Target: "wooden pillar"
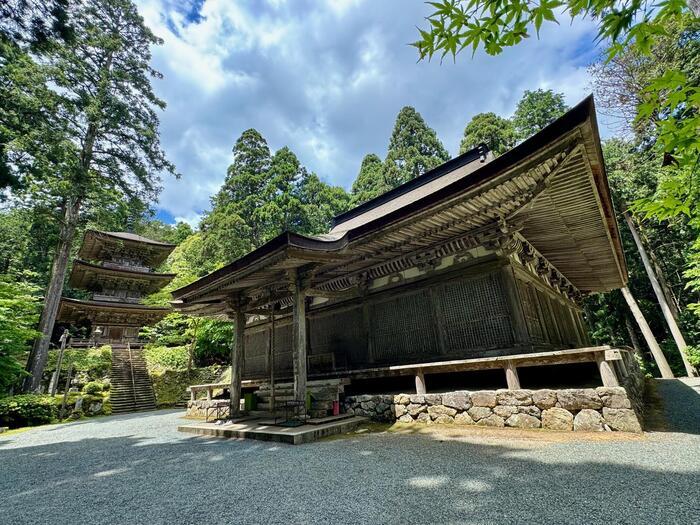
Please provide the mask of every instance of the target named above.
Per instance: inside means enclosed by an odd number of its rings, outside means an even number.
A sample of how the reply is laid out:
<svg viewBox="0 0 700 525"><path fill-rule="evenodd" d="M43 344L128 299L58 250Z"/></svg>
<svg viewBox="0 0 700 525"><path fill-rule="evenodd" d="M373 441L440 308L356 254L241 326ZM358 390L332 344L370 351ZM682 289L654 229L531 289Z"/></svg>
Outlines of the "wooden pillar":
<svg viewBox="0 0 700 525"><path fill-rule="evenodd" d="M415 376L416 394L426 394L426 384L424 375L423 370L418 370Z"/></svg>
<svg viewBox="0 0 700 525"><path fill-rule="evenodd" d="M306 315L306 300L305 291L299 278L298 274L294 271L293 276L293 298L294 302L293 309L293 354L294 376L294 394L296 400L306 401L307 381L307 338Z"/></svg>
<svg viewBox="0 0 700 525"><path fill-rule="evenodd" d="M518 374L516 365L512 361L508 361L504 367L508 389L512 390L516 390L521 388Z"/></svg>
<svg viewBox="0 0 700 525"><path fill-rule="evenodd" d="M270 334L268 344L269 342L269 357L268 359L269 363L270 385L270 409L271 413L275 414L275 378L274 374L275 362L275 358L274 354L275 348L275 308L273 304L270 310Z"/></svg>
<svg viewBox="0 0 700 525"><path fill-rule="evenodd" d="M63 333L60 338L60 347L57 359L56 369L52 375L50 382L49 389L49 394L53 396L56 394L62 362L63 357L67 341L70 337L67 328Z"/></svg>
<svg viewBox="0 0 700 525"><path fill-rule="evenodd" d="M605 360L604 352L596 352L596 360L602 380L603 386L610 387L615 387L619 386L618 380L614 370L608 361Z"/></svg>
<svg viewBox="0 0 700 525"><path fill-rule="evenodd" d="M245 312L241 309L237 309L235 315L235 339L231 355L231 374L230 397L230 412L232 418L240 413L241 389L242 364L244 349L244 336L246 319Z"/></svg>
<svg viewBox="0 0 700 525"><path fill-rule="evenodd" d="M663 378L674 378L673 374L663 353L639 307L636 301L627 287L622 287L621 291L635 319L638 324L647 344L650 348L651 352Z"/></svg>
<svg viewBox="0 0 700 525"><path fill-rule="evenodd" d="M688 376L693 377L697 375L694 369L690 363L685 353L687 345L668 304L660 284L653 270L645 249L640 238L631 216L626 210L623 214L636 244L645 269L665 319L669 327L684 364Z"/></svg>

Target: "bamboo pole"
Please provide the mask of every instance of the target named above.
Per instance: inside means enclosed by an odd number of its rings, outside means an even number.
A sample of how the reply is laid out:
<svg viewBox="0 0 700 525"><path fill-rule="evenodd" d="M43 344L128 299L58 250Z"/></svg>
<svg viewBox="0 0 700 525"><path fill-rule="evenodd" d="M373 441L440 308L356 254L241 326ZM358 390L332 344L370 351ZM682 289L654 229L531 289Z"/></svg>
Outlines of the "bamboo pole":
<svg viewBox="0 0 700 525"><path fill-rule="evenodd" d="M642 333L663 378L674 378L673 374L663 353L639 307L636 301L626 286L621 288L622 293Z"/></svg>
<svg viewBox="0 0 700 525"><path fill-rule="evenodd" d="M687 345L669 306L664 293L649 260L648 256L640 238L631 216L626 210L623 214L637 247L647 274L664 316L669 327L684 364L688 376L692 377L696 376L695 370L688 360L685 352Z"/></svg>

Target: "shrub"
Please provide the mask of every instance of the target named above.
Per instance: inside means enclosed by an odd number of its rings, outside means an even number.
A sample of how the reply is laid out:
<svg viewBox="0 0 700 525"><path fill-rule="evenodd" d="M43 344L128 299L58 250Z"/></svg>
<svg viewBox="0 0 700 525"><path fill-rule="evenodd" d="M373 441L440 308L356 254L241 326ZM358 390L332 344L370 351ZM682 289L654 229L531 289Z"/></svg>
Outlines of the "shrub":
<svg viewBox="0 0 700 525"><path fill-rule="evenodd" d="M167 407L171 407L179 405L184 405L189 397L187 387L194 384L203 384L217 382L222 372L222 368L217 366L213 366L202 368L193 368L188 374L187 370L163 370L157 371L151 375L158 408Z"/></svg>
<svg viewBox="0 0 700 525"><path fill-rule="evenodd" d="M88 394L98 394L105 390L105 386L102 382L92 381L84 385L81 392Z"/></svg>
<svg viewBox="0 0 700 525"><path fill-rule="evenodd" d="M182 370L187 368L189 350L187 346L171 347L148 345L144 350L144 354L149 371L161 370Z"/></svg>
<svg viewBox="0 0 700 525"><path fill-rule="evenodd" d="M696 346L688 346L686 349L686 355L691 365L696 369L700 369L700 347Z"/></svg>
<svg viewBox="0 0 700 525"><path fill-rule="evenodd" d="M4 398L0 398L0 425L15 428L26 426L34 426L49 423L56 419L58 413L58 409L52 396L46 395L27 394L8 397Z"/></svg>
<svg viewBox="0 0 700 525"><path fill-rule="evenodd" d="M70 363L73 363L73 374L83 373L92 381L98 380L108 376L111 365L111 347L107 345L98 348L80 349L66 349L64 354L62 368L62 377L64 378ZM50 351L46 368L44 374L50 376L55 370L58 351Z"/></svg>

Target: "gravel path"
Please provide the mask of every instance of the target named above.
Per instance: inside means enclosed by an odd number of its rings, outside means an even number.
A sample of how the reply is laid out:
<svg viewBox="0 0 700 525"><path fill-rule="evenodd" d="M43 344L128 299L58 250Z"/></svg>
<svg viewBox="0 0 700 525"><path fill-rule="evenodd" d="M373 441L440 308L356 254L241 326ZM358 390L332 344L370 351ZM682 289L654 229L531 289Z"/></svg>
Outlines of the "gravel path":
<svg viewBox="0 0 700 525"><path fill-rule="evenodd" d="M163 411L103 418L68 425L44 427L0 438L0 522L10 524L126 523L130 524L193 523L209 524L226 523L573 523L698 523L698 485L700 470L700 438L697 434L659 433L636 437L609 434L590 436L469 429L465 432L420 435L368 434L293 447L260 442L205 439L177 433L180 412Z"/></svg>

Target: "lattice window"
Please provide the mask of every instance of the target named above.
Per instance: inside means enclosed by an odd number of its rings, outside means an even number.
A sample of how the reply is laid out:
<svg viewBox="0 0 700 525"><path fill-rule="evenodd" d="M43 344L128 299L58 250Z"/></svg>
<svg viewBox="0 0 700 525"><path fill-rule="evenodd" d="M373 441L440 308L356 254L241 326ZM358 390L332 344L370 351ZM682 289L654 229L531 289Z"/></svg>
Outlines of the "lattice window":
<svg viewBox="0 0 700 525"><path fill-rule="evenodd" d="M292 323L275 327L275 343L274 352L275 374L284 374L291 373L293 369L293 363L292 359L293 355L293 336Z"/></svg>
<svg viewBox="0 0 700 525"><path fill-rule="evenodd" d="M561 345L561 339L559 334L559 330L557 322L553 312L549 297L543 292L537 289L537 297L543 317L544 324L547 334L547 341L556 346Z"/></svg>
<svg viewBox="0 0 700 525"><path fill-rule="evenodd" d="M438 294L445 330L445 342L448 352L461 353L465 350L481 348L500 348L512 345L514 340L512 323L502 282L498 274L494 273L482 277L448 283L439 287Z"/></svg>
<svg viewBox="0 0 700 525"><path fill-rule="evenodd" d="M268 330L262 330L246 334L244 350L244 376L264 376L268 374L267 366L268 344Z"/></svg>
<svg viewBox="0 0 700 525"><path fill-rule="evenodd" d="M374 360L380 362L407 362L419 356L433 356L439 353L439 348L433 311L426 290L416 293L410 294L376 303L371 306L372 344L372 352Z"/></svg>
<svg viewBox="0 0 700 525"><path fill-rule="evenodd" d="M349 363L358 364L367 362L367 349L366 332L363 321L362 306L323 315L312 318L310 322L310 355L319 357L312 362L322 363L325 368L330 361L336 369L345 368Z"/></svg>
<svg viewBox="0 0 700 525"><path fill-rule="evenodd" d="M542 327L537 300L536 291L531 284L517 280L521 302L528 330L531 340L538 342L542 342L546 339Z"/></svg>

